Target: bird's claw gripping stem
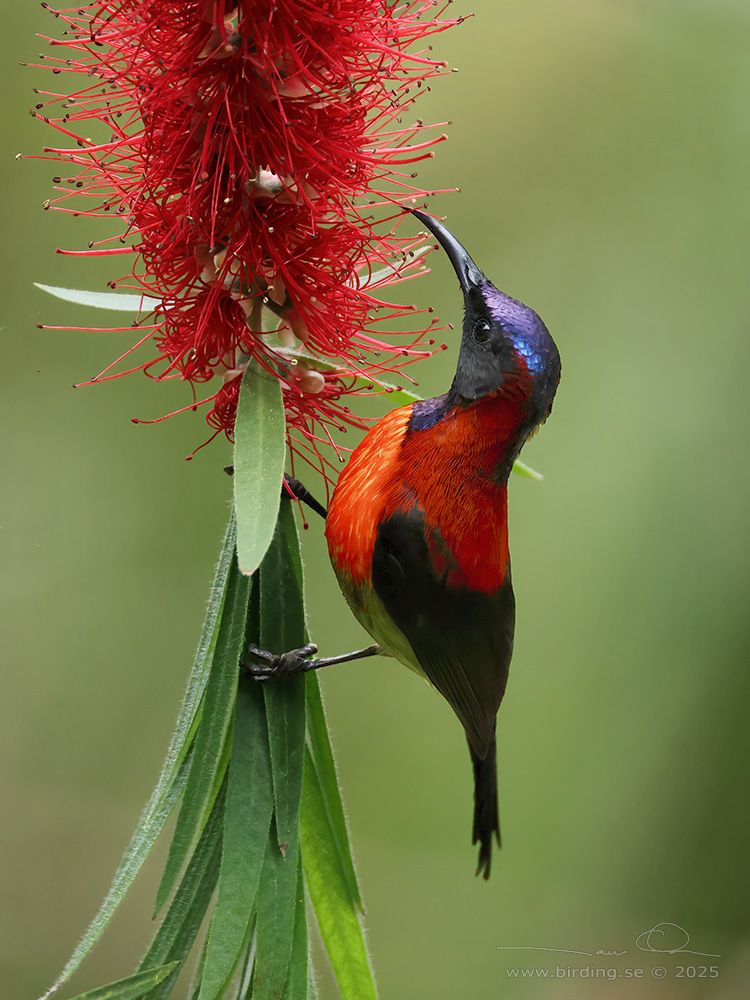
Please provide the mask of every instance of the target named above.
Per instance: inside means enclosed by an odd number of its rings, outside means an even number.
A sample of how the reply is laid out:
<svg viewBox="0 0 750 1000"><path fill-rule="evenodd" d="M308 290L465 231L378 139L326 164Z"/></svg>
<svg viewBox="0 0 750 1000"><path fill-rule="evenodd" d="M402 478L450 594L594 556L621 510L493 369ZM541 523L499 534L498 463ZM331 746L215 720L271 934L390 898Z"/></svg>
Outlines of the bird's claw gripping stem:
<svg viewBox="0 0 750 1000"><path fill-rule="evenodd" d="M245 656L241 659L240 664L245 673L257 680L262 681L287 678L326 666L347 662L379 654L389 655L378 645L374 645L342 655L324 658L309 659L319 651L316 643L309 643L302 647L277 655L261 649L253 644L248 645Z"/></svg>
<svg viewBox="0 0 750 1000"><path fill-rule="evenodd" d="M246 655L241 662L242 668L255 679L261 681L291 677L305 672L310 669L314 669L314 661L310 661L310 657L315 655L318 651L317 644L309 643L304 646L279 655L273 654L252 644L247 647Z"/></svg>

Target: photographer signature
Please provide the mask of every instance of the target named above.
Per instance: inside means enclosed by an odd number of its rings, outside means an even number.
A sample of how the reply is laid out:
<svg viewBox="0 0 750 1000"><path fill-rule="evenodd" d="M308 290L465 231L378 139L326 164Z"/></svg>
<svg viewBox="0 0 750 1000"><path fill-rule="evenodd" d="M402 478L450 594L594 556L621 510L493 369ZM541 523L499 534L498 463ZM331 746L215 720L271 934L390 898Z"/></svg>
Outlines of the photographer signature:
<svg viewBox="0 0 750 1000"><path fill-rule="evenodd" d="M690 948L690 936L686 929L673 922L661 922L640 933L635 940L635 946L639 951L660 954L688 954L703 957L721 958L719 954L697 951ZM570 949L535 946L497 946L497 950L516 950L550 952L581 955L590 957L597 956L619 957L628 953L627 949L620 951L616 950L598 949L594 952Z"/></svg>

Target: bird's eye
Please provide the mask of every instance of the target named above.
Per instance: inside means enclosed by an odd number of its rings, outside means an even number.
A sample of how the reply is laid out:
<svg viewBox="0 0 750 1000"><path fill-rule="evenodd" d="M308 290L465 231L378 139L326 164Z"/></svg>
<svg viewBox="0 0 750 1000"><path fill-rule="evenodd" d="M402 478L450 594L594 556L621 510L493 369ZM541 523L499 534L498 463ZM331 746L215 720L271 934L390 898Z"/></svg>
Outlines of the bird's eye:
<svg viewBox="0 0 750 1000"><path fill-rule="evenodd" d="M485 319L480 319L474 324L473 333L473 339L479 343L486 343L490 337L491 329L491 324Z"/></svg>

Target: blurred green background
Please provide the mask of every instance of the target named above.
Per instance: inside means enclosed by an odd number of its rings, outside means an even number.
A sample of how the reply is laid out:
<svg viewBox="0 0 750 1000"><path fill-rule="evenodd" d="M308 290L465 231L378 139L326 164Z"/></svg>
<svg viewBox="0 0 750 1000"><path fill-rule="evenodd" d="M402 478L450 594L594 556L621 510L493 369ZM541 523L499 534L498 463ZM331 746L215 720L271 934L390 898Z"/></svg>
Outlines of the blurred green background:
<svg viewBox="0 0 750 1000"><path fill-rule="evenodd" d="M552 419L523 455L547 475L543 485L516 478L511 487L511 541L519 612L515 660L499 726L503 845L488 885L473 878L470 765L461 730L447 705L406 669L384 660L331 668L323 681L366 904L369 940L383 998L743 997L750 986L748 919L748 484L750 8L741 0L457 0L450 12L478 15L435 41L436 51L461 71L436 83L418 111L425 121L451 119L450 137L419 175L425 186L463 188L433 203L491 278L541 312L560 346L565 370ZM14 4L4 14L3 274L1 496L3 694L0 703L0 980L7 998L35 997L53 980L98 904L158 773L199 630L229 500L228 446L217 441L188 464L182 460L207 434L201 416L186 414L150 428L130 423L186 404L184 386L157 386L138 376L72 392L125 348L128 335L38 331L37 322L94 324L108 317L46 298L31 282L100 288L120 271L54 255L55 245L82 248L92 237L91 223L41 211L55 167L12 157L52 142L52 133L27 115L33 85L54 90L58 79L16 65L38 51L34 31L55 33L58 24L40 10ZM79 990L127 974L146 946L159 853L71 988ZM362 642L329 568L319 523L304 534L312 635L329 654ZM446 261L434 257L434 272L402 293L458 320L460 299ZM636 948L637 935L666 921L686 930L691 950L720 956L648 953ZM445 390L456 357L452 347L418 372L424 395ZM616 980L570 978L565 969L584 966L618 970ZM650 946L679 949L686 937L673 927ZM718 978L678 976L679 967L717 966ZM515 969L549 969L550 981L531 980ZM626 954L586 956L512 947ZM619 977L626 968L643 968L643 980ZM336 996L325 972L321 995Z"/></svg>

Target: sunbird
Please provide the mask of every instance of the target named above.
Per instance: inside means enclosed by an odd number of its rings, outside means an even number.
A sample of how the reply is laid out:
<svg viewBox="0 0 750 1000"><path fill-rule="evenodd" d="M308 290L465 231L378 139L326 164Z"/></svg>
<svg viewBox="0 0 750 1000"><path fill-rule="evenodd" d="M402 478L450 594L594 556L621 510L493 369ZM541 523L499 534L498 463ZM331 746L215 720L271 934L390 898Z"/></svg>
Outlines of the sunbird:
<svg viewBox="0 0 750 1000"><path fill-rule="evenodd" d="M447 700L463 725L473 765L475 788L473 843L479 843L477 875L489 878L493 835L500 844L496 752L496 716L506 688L514 638L515 610L508 542L507 481L515 460L527 439L549 416L561 373L560 353L537 312L500 291L477 266L462 245L441 223L417 210L412 213L434 235L453 265L463 294L464 316L456 373L448 393L397 408L376 423L353 452L334 489L327 514L325 531L332 565L347 603L377 645L344 656L306 661L318 649L313 645L284 657L267 657L268 667L256 669L256 676L273 676L270 665L293 672L378 653L389 654L428 680Z"/></svg>

